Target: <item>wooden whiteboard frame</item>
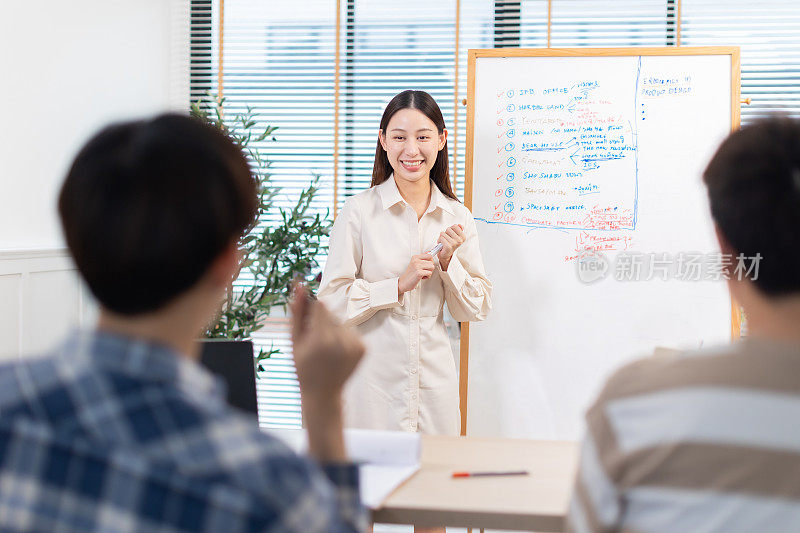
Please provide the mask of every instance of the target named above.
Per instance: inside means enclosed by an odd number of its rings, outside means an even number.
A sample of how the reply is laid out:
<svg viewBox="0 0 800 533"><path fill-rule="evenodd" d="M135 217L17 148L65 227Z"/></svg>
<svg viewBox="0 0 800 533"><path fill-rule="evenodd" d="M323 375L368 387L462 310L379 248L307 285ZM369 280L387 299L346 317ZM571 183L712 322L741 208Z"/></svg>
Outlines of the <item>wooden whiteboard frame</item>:
<svg viewBox="0 0 800 533"><path fill-rule="evenodd" d="M630 56L693 56L726 55L731 57L731 131L737 130L740 125L740 101L741 71L739 47L634 47L632 48L531 48L469 49L468 54L467 134L466 142L464 200L465 206L472 211L474 122L475 106L475 66L477 58L536 57L607 57ZM460 434L466 436L467 412L469 341L469 322L461 323L459 388L460 411L461 417ZM739 338L741 325L739 307L732 299L731 312L731 339Z"/></svg>

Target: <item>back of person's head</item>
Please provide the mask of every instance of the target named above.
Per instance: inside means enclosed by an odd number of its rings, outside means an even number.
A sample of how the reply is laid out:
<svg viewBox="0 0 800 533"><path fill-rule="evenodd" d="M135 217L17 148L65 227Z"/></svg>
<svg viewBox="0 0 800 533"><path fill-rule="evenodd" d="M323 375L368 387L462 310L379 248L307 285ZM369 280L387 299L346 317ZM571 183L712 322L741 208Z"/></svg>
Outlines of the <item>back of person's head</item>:
<svg viewBox="0 0 800 533"><path fill-rule="evenodd" d="M189 116L166 114L149 120L121 123L107 127L89 141L78 154L63 184L59 199L59 210L66 240L79 270L99 303L107 309L118 314L133 315L157 310L196 284L221 252L237 240L253 222L257 208L256 183L241 149L220 131Z"/></svg>
<svg viewBox="0 0 800 533"><path fill-rule="evenodd" d="M705 170L704 177L708 190L712 215L719 229L733 249L747 258L760 256L758 275L753 281L762 292L771 296L781 296L800 293L800 120L783 117L773 117L760 120L733 133L722 143Z"/></svg>

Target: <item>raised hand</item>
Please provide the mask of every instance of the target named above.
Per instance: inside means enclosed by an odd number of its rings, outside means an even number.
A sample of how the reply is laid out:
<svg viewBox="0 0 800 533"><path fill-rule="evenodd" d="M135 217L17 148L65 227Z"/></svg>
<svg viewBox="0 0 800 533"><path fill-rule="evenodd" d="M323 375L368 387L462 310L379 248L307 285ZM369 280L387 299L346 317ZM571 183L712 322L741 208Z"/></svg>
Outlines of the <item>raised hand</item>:
<svg viewBox="0 0 800 533"><path fill-rule="evenodd" d="M294 298L291 303L293 352L298 380L303 397L310 396L332 398L338 396L347 380L364 354L365 349L358 335L352 330L340 324L321 302L310 300L306 289L301 285L296 285Z"/></svg>

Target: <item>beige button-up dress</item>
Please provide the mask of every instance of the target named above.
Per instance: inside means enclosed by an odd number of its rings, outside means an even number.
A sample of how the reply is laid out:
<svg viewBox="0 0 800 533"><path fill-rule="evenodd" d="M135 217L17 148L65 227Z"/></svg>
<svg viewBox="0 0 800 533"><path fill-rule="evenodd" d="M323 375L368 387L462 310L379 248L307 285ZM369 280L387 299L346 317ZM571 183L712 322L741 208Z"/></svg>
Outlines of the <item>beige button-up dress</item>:
<svg viewBox="0 0 800 533"><path fill-rule="evenodd" d="M346 386L344 400L345 426L453 435L459 433L458 383L456 366L443 320L443 306L446 301L450 312L457 321L479 321L485 318L491 307L491 282L487 279L479 248L475 222L469 210L460 203L444 196L432 182L430 204L419 221L413 208L403 200L392 176L383 183L348 199L334 224L330 238L329 253L318 296L345 323L355 326L365 341L367 353ZM423 253L435 245L440 232L454 224L461 224L465 229L466 240L455 252L445 273L438 264L432 276L398 299L398 278L405 270L413 255Z"/></svg>

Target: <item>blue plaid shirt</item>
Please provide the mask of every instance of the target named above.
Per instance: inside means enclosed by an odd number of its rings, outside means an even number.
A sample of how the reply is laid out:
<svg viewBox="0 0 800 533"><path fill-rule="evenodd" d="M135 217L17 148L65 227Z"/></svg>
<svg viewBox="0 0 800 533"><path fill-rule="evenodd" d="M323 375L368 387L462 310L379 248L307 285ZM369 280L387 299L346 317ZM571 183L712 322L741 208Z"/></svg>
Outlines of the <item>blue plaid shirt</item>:
<svg viewBox="0 0 800 533"><path fill-rule="evenodd" d="M51 356L0 366L0 531L144 531L264 531L317 532L362 531L367 518L358 496L358 471L354 464L318 465L309 459L297 456L279 441L259 431L255 421L231 410L224 401L224 385L197 364L162 346L99 332L75 333Z"/></svg>

